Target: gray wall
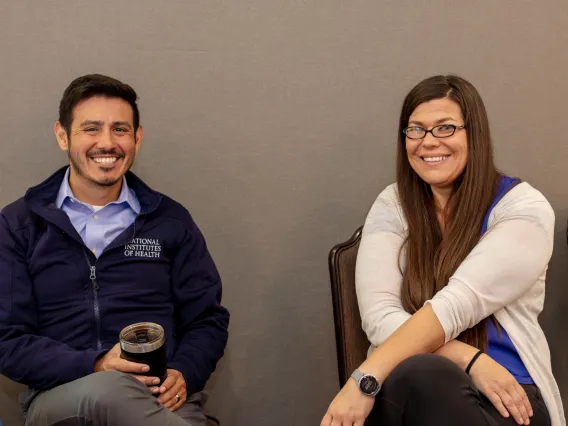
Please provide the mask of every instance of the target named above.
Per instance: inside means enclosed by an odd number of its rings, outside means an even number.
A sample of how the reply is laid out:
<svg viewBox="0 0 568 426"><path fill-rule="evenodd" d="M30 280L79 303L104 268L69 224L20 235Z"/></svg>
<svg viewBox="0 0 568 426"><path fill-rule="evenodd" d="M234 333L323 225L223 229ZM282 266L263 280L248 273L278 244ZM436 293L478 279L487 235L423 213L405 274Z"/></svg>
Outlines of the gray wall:
<svg viewBox="0 0 568 426"><path fill-rule="evenodd" d="M548 296L542 321L552 346L554 368L564 394L568 397L568 347L560 327L566 324L564 305L568 302L565 229L568 206L568 145L565 132L568 107L568 5L565 0L449 1L276 1L256 0L226 1L18 1L0 0L0 126L2 133L0 163L0 205L15 199L67 160L59 151L51 130L62 91L74 77L91 72L103 72L128 82L138 90L146 138L134 170L152 186L176 198L190 209L204 233L224 279L224 302L233 314L229 348L211 384L210 410L221 417L224 425L316 425L338 388L330 294L326 261L329 247L351 236L380 190L393 180L397 116L405 93L421 79L432 74L454 72L471 80L482 93L490 114L498 164L505 171L529 181L546 195L557 212L557 241L549 276Z"/></svg>

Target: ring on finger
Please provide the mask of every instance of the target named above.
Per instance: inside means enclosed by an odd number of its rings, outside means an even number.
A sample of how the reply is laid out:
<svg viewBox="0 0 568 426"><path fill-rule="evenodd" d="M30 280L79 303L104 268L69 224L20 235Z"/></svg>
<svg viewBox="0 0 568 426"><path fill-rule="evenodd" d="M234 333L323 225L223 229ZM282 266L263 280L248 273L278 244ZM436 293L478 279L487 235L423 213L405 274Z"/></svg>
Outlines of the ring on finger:
<svg viewBox="0 0 568 426"><path fill-rule="evenodd" d="M179 394L177 394L175 395L177 402L178 404L181 400L181 396L180 398Z"/></svg>

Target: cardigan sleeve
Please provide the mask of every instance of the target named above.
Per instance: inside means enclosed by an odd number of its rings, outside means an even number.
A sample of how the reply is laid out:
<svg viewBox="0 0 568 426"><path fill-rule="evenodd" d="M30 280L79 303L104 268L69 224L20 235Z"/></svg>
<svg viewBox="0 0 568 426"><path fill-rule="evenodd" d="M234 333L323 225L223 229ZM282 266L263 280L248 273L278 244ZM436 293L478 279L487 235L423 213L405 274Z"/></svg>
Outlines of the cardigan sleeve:
<svg viewBox="0 0 568 426"><path fill-rule="evenodd" d="M362 320L362 327L372 345L376 347L382 343L399 327L409 318L410 314L403 309L400 297L402 275L399 266L399 254L405 238L405 226L396 191L394 184L385 189L379 196L373 205L365 222L357 258L356 271L356 286L358 303Z"/></svg>
<svg viewBox="0 0 568 426"><path fill-rule="evenodd" d="M444 330L446 343L455 338L462 332L519 298L531 288L538 279L545 276L553 248L555 218L553 209L543 195L525 182L514 188L499 202L491 213L488 230L450 279L448 285L441 290L429 301Z"/></svg>

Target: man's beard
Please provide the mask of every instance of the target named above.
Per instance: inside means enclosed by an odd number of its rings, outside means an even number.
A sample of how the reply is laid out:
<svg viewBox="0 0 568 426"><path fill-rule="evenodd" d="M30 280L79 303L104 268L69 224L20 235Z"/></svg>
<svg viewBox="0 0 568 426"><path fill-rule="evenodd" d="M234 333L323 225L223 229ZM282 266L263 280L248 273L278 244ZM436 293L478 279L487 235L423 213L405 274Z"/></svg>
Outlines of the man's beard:
<svg viewBox="0 0 568 426"><path fill-rule="evenodd" d="M122 180L122 176L118 178L105 178L98 180L91 177L85 172L84 168L85 164L80 157L80 153L75 157L72 156L71 151L71 145L69 142L68 157L70 162L77 175L99 186L105 187L109 187L113 186ZM119 153L115 150L100 150L95 153L87 154L87 162L89 155L115 155L120 158L124 159L124 154ZM133 159L132 161L128 166L127 171L129 171L133 163ZM102 165L101 167L103 170L104 168Z"/></svg>

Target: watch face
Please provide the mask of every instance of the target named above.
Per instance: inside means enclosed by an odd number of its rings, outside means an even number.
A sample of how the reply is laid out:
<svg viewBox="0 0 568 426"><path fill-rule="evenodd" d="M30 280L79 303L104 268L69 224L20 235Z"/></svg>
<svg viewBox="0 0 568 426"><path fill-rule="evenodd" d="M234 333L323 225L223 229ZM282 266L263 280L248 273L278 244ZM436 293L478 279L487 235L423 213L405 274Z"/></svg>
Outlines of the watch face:
<svg viewBox="0 0 568 426"><path fill-rule="evenodd" d="M361 377L360 383L359 385L362 392L366 394L370 395L377 391L378 387L378 382L375 377L368 375Z"/></svg>

